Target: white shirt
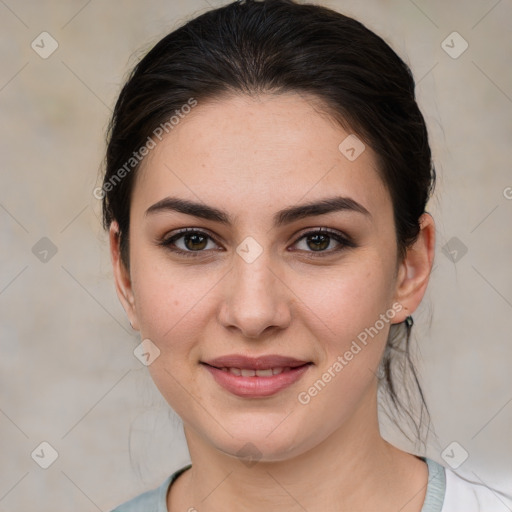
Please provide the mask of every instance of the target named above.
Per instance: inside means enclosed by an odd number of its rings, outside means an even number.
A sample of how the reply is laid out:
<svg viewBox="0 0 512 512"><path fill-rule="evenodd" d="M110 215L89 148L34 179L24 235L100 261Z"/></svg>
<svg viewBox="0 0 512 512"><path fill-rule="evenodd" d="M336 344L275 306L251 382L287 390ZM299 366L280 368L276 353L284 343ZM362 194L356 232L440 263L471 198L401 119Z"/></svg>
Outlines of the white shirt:
<svg viewBox="0 0 512 512"><path fill-rule="evenodd" d="M444 500L441 512L512 512L512 481L510 485L510 494L506 495L501 492L489 488L481 483L471 481L457 474L451 470L445 467L446 486Z"/></svg>

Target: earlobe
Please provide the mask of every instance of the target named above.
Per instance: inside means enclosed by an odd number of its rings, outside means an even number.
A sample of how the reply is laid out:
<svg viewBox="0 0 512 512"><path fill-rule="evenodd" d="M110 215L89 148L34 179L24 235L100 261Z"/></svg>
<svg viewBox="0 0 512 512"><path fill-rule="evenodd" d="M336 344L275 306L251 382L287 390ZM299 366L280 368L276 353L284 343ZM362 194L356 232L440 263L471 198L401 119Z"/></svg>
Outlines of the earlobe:
<svg viewBox="0 0 512 512"><path fill-rule="evenodd" d="M119 227L116 221L112 221L109 230L109 236L111 260L113 268L114 278L117 295L128 317L130 324L134 330L139 330L135 305L135 298L133 293L131 279L129 271L121 258L120 244Z"/></svg>
<svg viewBox="0 0 512 512"><path fill-rule="evenodd" d="M400 303L403 307L401 314L397 316L397 323L404 321L407 316L412 314L418 307L426 291L433 263L435 248L435 224L431 215L425 212L420 218L420 232L414 244L408 249L404 260L400 263L396 286L395 300Z"/></svg>

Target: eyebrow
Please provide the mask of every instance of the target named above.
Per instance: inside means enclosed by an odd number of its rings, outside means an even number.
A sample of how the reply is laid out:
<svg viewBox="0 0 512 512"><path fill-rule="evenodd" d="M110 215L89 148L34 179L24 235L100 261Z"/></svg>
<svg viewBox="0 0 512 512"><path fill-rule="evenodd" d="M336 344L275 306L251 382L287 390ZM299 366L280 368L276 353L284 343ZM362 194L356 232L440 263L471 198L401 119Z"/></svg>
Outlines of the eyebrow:
<svg viewBox="0 0 512 512"><path fill-rule="evenodd" d="M339 211L357 212L369 218L372 217L369 211L359 203L351 198L340 196L335 196L318 201L285 208L276 213L273 218L274 227L279 227L310 216L317 216ZM200 203L175 197L167 197L150 206L146 211L145 215L161 212L173 211L216 222L228 225L232 225L232 220L229 214L223 210Z"/></svg>

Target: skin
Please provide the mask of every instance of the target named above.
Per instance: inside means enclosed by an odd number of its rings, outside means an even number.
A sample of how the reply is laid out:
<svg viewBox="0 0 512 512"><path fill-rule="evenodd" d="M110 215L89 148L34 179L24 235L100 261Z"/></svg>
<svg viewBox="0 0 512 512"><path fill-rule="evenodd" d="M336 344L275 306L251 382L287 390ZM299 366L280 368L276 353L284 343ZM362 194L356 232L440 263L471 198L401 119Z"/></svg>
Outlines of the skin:
<svg viewBox="0 0 512 512"><path fill-rule="evenodd" d="M377 372L391 324L401 322L421 304L434 260L435 229L432 217L425 213L420 219L421 233L403 261L398 260L391 198L377 171L375 155L369 146L355 161L349 161L337 147L350 134L321 112L311 97L289 93L277 96L231 96L198 105L147 157L138 173L130 209L130 270L120 260L117 223L110 228L111 253L118 295L134 328L158 347L161 355L149 366L150 375L169 404L182 418L193 467L177 479L166 499L169 511L196 509L202 512L229 510L387 511L420 512L424 500L428 474L425 462L390 445L380 436L377 414ZM234 353L247 355L280 354L315 363L298 382L272 396L258 399L236 397L219 386L199 361ZM349 347L358 334L374 324L394 304L402 310L305 406L296 399L299 393L307 390ZM273 225L273 215L282 209L334 196L348 196L362 205L371 215L346 210L306 217L279 227ZM168 210L145 214L149 207L170 195L220 208L233 218L232 226ZM197 258L180 256L157 243L186 227L198 228L215 237L206 244L181 238L177 247L190 252L199 245L202 251ZM321 250L302 235L323 227L349 236L357 246L345 247L333 239ZM260 256L249 264L235 250L250 235L263 248ZM240 450L249 442L262 454L257 463L250 466Z"/></svg>

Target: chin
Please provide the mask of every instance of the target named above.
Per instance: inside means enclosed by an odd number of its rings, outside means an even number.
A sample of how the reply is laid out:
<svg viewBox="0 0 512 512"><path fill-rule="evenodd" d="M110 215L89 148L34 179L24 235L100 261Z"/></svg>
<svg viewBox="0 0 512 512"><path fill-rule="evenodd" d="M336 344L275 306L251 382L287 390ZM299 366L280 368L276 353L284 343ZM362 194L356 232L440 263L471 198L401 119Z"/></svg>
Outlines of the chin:
<svg viewBox="0 0 512 512"><path fill-rule="evenodd" d="M258 430L245 428L237 430L234 438L222 434L222 439L211 439L212 445L221 452L238 459L249 467L258 462L276 462L288 460L302 454L315 445L320 440L315 440L312 433L308 434L303 425L292 431L289 426L285 429L269 423L264 429Z"/></svg>

